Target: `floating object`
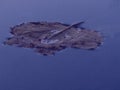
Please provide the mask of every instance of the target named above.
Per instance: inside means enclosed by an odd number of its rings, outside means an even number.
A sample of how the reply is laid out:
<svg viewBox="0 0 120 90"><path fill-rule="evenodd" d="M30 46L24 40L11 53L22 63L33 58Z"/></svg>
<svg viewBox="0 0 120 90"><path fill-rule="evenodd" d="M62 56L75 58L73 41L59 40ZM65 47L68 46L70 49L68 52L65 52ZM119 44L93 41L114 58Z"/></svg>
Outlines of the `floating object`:
<svg viewBox="0 0 120 90"><path fill-rule="evenodd" d="M97 48L103 42L103 38L101 34L99 32L92 30L85 29L81 27L77 27L84 22L80 22L75 24L69 25L57 22L27 22L29 23L25 23L18 25L17 25L11 28L11 31L10 31L13 36L7 39L4 43L5 44L10 45L14 45L19 47L32 48L36 51L44 55L50 55L54 54L58 51L62 50L66 48L74 48L83 49L92 50Z"/></svg>

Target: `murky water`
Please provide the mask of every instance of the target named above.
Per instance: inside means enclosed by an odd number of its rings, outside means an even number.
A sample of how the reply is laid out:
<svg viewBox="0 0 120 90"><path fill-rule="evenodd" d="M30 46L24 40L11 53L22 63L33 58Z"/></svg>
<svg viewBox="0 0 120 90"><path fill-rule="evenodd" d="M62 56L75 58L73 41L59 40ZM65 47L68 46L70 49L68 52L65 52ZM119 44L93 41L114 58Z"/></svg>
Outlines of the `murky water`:
<svg viewBox="0 0 120 90"><path fill-rule="evenodd" d="M120 90L120 46L120 6L120 0L1 0L0 3L0 42L0 90ZM95 51L78 50L72 49L67 49L60 52L53 56L46 57L38 54L29 49L19 48L8 46L4 46L2 43L6 37L10 36L9 31L9 27L19 24L23 22L28 22L31 21L57 21L70 24L80 21L87 21L83 26L87 28L94 29L99 31L104 34L105 39L103 45Z"/></svg>

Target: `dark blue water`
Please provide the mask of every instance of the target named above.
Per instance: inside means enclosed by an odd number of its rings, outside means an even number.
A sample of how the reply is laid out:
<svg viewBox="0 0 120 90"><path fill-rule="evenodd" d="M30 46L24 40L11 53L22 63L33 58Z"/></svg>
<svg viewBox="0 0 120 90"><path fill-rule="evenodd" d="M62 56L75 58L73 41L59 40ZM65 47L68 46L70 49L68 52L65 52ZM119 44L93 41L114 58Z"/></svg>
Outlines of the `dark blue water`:
<svg viewBox="0 0 120 90"><path fill-rule="evenodd" d="M118 0L1 0L0 3L0 44L0 90L120 90L120 1ZM50 56L46 57L33 52L32 50L28 49L12 47L13 46L5 46L1 43L5 40L5 38L10 36L9 31L9 27L25 22L29 22L30 21L48 21L52 22L57 21L70 24L80 21L87 21L83 26L90 29L94 29L100 31L105 37L103 45L95 51L78 50L72 49L67 49L62 51L58 53L54 56Z"/></svg>

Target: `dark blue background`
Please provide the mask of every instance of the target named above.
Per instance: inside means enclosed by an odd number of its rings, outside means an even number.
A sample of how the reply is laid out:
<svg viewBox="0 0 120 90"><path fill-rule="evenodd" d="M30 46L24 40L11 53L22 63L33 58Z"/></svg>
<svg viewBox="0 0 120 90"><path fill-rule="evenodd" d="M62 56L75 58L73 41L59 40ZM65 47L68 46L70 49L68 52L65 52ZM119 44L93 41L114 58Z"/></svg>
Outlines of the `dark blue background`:
<svg viewBox="0 0 120 90"><path fill-rule="evenodd" d="M120 90L120 1L118 0L0 0L0 58L0 90ZM46 57L34 52L30 49L18 48L11 46L5 46L1 43L5 40L5 38L10 36L9 31L9 27L25 22L29 22L30 21L48 21L52 22L56 21L71 24L80 21L87 21L83 26L87 28L97 30L101 32L105 37L103 45L94 51L79 50L73 49L67 49L57 53L55 56L50 56Z"/></svg>

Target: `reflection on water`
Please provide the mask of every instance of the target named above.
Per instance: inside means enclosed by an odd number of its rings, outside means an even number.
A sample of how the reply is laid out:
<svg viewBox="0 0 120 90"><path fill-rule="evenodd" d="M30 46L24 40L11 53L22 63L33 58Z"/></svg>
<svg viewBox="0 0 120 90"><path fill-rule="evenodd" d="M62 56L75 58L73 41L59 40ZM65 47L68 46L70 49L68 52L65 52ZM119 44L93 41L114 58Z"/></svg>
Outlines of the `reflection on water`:
<svg viewBox="0 0 120 90"><path fill-rule="evenodd" d="M105 41L101 47L94 51L77 50L73 49L67 49L61 52L54 56L46 57L40 55L35 53L28 49L24 49L13 47L0 45L0 90L58 90L120 90L120 85L119 87L120 79L120 58L119 54L120 52L119 48L120 44L120 24L119 26L120 21L119 19L120 13L119 9L120 4L120 0L28 0L0 0L0 30L1 30L0 35L0 44L4 41L6 37L10 36L9 31L9 27L19 24L23 22L36 21L57 21L70 24L70 23L74 23L80 21L87 21L83 26L87 28L97 30L101 32L105 37Z"/></svg>

